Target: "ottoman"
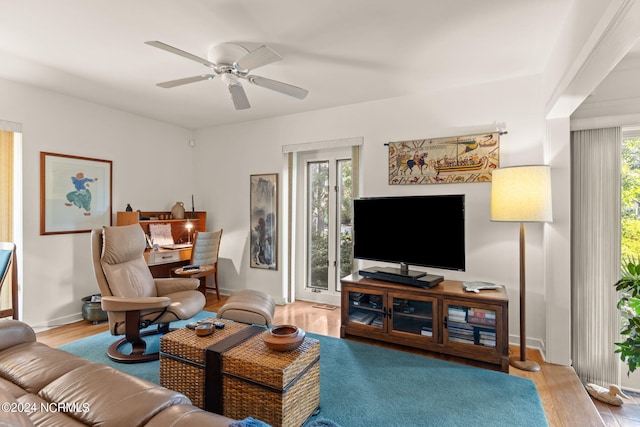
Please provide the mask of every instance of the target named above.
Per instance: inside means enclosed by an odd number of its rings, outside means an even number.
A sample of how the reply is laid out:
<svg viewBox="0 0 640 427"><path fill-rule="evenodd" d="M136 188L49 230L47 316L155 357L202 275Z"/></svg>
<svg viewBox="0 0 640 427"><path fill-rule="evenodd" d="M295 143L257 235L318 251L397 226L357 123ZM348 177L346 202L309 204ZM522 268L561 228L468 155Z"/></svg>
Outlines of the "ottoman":
<svg viewBox="0 0 640 427"><path fill-rule="evenodd" d="M216 400L220 394L219 384L208 379L208 370L209 348L225 342L224 349L240 342L255 333L262 332L264 328L223 320L225 327L217 330L211 335L203 337L197 336L195 331L187 328L181 328L165 334L160 339L160 385L185 394L196 407L212 411L207 403Z"/></svg>
<svg viewBox="0 0 640 427"><path fill-rule="evenodd" d="M217 317L221 318L249 324L264 325L268 327L272 325L275 308L275 303L272 297L264 292L256 290L245 289L233 293L218 312Z"/></svg>
<svg viewBox="0 0 640 427"><path fill-rule="evenodd" d="M262 338L266 331L252 337L225 351L221 355L222 393L222 414L230 418L241 419L251 416L259 419L275 427L300 427L320 407L320 341L306 337L300 347L291 351L280 352L269 349Z"/></svg>

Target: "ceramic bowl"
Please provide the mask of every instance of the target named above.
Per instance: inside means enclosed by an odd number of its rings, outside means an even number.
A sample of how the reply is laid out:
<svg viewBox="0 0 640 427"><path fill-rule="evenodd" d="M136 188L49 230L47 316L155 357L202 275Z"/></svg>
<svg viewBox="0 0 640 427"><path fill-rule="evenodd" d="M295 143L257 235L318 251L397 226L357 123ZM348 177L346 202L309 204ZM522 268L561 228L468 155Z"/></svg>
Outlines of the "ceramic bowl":
<svg viewBox="0 0 640 427"><path fill-rule="evenodd" d="M278 326L273 326L270 330L263 334L263 339L266 345L271 349L277 351L290 351L299 347L304 340L306 334L305 334L304 330L293 325L280 325Z"/></svg>
<svg viewBox="0 0 640 427"><path fill-rule="evenodd" d="M197 336L206 336L211 335L214 331L214 326L215 325L206 323L204 324L200 324L194 328Z"/></svg>

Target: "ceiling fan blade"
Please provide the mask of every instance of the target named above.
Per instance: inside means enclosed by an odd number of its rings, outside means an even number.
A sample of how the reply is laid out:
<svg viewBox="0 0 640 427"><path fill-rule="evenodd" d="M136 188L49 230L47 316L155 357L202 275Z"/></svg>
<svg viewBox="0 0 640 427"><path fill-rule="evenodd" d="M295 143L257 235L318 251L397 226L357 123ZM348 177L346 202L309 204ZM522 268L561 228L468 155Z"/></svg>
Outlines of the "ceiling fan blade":
<svg viewBox="0 0 640 427"><path fill-rule="evenodd" d="M250 83L269 89L300 99L304 99L308 95L308 90L288 84L274 80L258 76L250 75L246 77Z"/></svg>
<svg viewBox="0 0 640 427"><path fill-rule="evenodd" d="M246 109L251 108L245 92L242 86L239 83L235 84L228 85L228 89L235 107L238 110Z"/></svg>
<svg viewBox="0 0 640 427"><path fill-rule="evenodd" d="M217 65L205 59L192 54L182 50L158 41L148 41L144 43L160 49L161 49L199 63L209 67L213 68L217 67Z"/></svg>
<svg viewBox="0 0 640 427"><path fill-rule="evenodd" d="M265 45L263 45L249 53L237 61L234 65L243 70L250 70L281 60L281 56Z"/></svg>
<svg viewBox="0 0 640 427"><path fill-rule="evenodd" d="M216 77L214 74L206 74L202 75L184 78L163 82L157 84L157 86L164 88L170 88L178 86L205 80L210 80Z"/></svg>

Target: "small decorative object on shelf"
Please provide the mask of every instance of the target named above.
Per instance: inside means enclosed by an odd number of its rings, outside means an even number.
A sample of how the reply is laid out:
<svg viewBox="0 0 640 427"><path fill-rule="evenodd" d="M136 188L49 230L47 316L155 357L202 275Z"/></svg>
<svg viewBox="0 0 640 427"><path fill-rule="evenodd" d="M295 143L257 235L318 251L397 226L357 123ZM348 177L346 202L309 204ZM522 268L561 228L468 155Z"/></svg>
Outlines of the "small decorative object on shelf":
<svg viewBox="0 0 640 427"><path fill-rule="evenodd" d="M125 211L128 212L132 212L133 210L130 204L127 204Z"/></svg>
<svg viewBox="0 0 640 427"><path fill-rule="evenodd" d="M482 290L496 290L501 289L504 287L495 283L480 281L463 281L463 289L467 292L473 292L478 293Z"/></svg>
<svg viewBox="0 0 640 427"><path fill-rule="evenodd" d="M263 334L263 339L266 345L271 349L277 351L289 351L294 350L299 347L304 340L306 334L305 334L304 330L293 325L282 325L278 326L274 326L267 332Z"/></svg>
<svg viewBox="0 0 640 427"><path fill-rule="evenodd" d="M176 204L172 207L171 212L173 219L184 219L185 213L184 205L183 202L176 202Z"/></svg>

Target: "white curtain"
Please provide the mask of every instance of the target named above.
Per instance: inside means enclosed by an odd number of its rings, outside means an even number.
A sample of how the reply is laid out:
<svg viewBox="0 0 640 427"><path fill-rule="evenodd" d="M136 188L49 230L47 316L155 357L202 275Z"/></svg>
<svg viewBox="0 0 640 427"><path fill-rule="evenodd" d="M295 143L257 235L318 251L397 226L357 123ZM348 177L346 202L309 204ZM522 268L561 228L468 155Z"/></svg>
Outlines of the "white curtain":
<svg viewBox="0 0 640 427"><path fill-rule="evenodd" d="M572 258L572 356L574 369L583 382L606 386L620 383L620 365L614 342L619 341L620 315L616 307L617 294L613 285L619 278L620 264L621 132L620 128L573 131L571 137L572 171L572 231L571 236Z"/></svg>

